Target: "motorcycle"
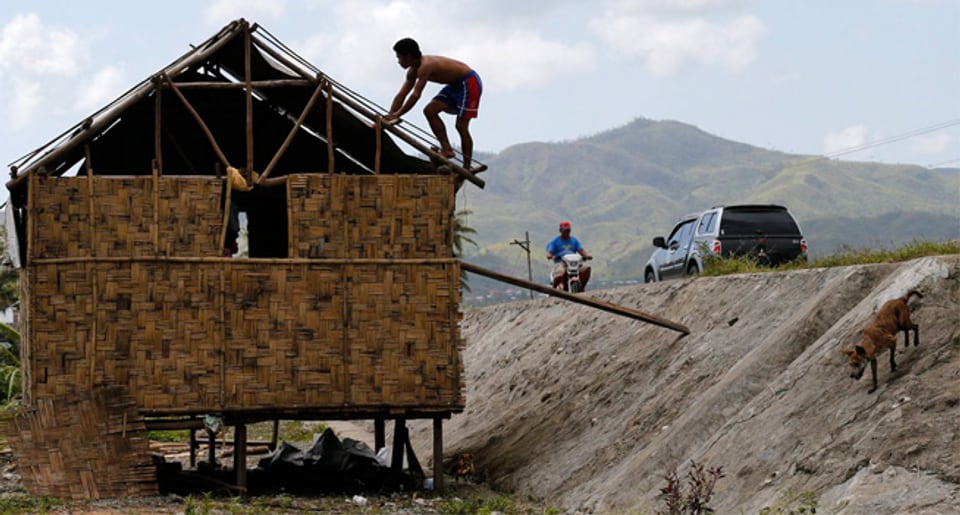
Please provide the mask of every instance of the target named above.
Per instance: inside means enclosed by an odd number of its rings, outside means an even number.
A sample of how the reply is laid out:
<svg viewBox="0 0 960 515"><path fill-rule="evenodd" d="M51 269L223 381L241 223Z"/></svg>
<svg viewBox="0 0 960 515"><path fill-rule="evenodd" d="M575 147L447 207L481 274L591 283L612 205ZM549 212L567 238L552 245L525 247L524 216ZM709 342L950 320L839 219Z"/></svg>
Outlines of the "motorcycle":
<svg viewBox="0 0 960 515"><path fill-rule="evenodd" d="M587 277L583 277L583 272L587 271L583 265L584 260L583 256L578 253L570 253L562 256L562 261L564 270L562 279L557 287L562 290L572 293L579 293L583 292Z"/></svg>

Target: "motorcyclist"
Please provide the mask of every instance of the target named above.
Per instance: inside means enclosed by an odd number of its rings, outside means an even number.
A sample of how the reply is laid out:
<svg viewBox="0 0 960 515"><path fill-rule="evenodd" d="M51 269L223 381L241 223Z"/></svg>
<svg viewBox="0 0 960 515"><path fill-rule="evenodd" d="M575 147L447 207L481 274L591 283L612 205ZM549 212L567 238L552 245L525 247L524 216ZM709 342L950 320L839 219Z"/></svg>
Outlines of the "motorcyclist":
<svg viewBox="0 0 960 515"><path fill-rule="evenodd" d="M562 221L559 227L559 235L553 238L546 246L547 254L547 259L551 260L555 263L552 274L552 286L555 288L562 287L565 273L565 266L562 259L564 255L576 252L583 256L583 260L589 260L593 258L583 247L577 239L571 235L571 223L568 221ZM590 277L591 268L584 264L581 268L580 275L581 286L585 289Z"/></svg>

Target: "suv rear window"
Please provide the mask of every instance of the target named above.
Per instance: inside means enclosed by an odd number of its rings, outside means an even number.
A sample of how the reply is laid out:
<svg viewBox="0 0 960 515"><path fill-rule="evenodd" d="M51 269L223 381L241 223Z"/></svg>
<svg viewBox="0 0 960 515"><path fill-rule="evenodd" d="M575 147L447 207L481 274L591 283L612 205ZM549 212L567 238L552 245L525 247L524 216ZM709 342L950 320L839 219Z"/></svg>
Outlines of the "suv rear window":
<svg viewBox="0 0 960 515"><path fill-rule="evenodd" d="M759 232L768 235L800 235L800 231L797 225L786 209L782 208L758 207L750 207L748 208L730 208L724 209L721 221L720 234L728 236L752 236Z"/></svg>

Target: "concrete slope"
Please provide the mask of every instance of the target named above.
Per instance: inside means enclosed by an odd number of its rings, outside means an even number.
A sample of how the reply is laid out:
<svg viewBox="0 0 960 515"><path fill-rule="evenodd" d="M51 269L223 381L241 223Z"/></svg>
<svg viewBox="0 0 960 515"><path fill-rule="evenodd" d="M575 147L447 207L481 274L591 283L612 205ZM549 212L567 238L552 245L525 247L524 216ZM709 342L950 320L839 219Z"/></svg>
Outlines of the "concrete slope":
<svg viewBox="0 0 960 515"><path fill-rule="evenodd" d="M758 513L763 507L788 507L801 495L816 497L821 513L960 513L960 484L960 256L946 256L901 263L695 279L629 287L588 294L686 324L693 333L681 338L674 332L555 299L541 299L467 311L462 325L466 342L467 410L444 425L447 454L474 452L479 472L497 487L546 502L571 513L651 513L660 506L656 498L666 472L678 466L682 474L691 460L725 470L711 505L722 513ZM849 378L842 347L851 346L880 303L918 288L925 297L910 301L920 328L920 347L897 348L898 370L891 375L886 355L878 362L879 390L869 395L869 371L860 382ZM414 427L418 448L429 448L427 428Z"/></svg>

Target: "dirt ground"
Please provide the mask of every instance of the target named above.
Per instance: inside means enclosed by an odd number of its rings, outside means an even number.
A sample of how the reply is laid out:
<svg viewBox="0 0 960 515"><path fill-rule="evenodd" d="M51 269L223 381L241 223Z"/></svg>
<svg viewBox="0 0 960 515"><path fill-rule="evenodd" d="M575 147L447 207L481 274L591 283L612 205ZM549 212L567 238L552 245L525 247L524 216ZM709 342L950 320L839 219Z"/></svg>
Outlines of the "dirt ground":
<svg viewBox="0 0 960 515"><path fill-rule="evenodd" d="M597 297L685 324L692 330L689 336L555 299L540 299L466 311L464 321L467 409L445 425L446 453L473 452L480 472L495 487L556 506L568 513L654 513L664 474L677 467L683 475L691 460L708 467L721 466L726 476L718 482L712 506L720 513L757 513L763 509L796 509L803 503L819 507L817 513L872 514L960 514L960 288L960 256L945 256L902 263L700 278L587 293ZM920 324L920 346L897 349L898 370L892 374L885 354L878 362L879 391L869 394L870 371L859 382L850 378L841 348L850 347L880 304L913 288L920 290L924 298L911 300L914 321ZM417 447L429 449L429 426L415 426L412 433Z"/></svg>

